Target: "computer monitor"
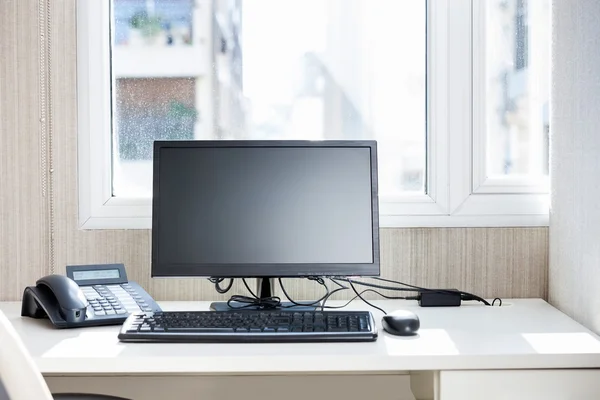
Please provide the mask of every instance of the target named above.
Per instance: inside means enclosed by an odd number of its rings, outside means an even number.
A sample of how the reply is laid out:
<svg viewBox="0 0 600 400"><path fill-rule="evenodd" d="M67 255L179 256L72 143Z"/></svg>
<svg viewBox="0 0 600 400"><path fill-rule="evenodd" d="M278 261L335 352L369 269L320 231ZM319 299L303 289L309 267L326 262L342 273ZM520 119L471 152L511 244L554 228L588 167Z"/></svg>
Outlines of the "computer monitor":
<svg viewBox="0 0 600 400"><path fill-rule="evenodd" d="M261 278L331 276L378 276L380 268L377 169L377 147L375 141L344 141L334 140L312 141L264 141L201 140L197 141L158 141L154 143L152 230L152 277ZM263 279L263 296L269 296L268 279Z"/></svg>

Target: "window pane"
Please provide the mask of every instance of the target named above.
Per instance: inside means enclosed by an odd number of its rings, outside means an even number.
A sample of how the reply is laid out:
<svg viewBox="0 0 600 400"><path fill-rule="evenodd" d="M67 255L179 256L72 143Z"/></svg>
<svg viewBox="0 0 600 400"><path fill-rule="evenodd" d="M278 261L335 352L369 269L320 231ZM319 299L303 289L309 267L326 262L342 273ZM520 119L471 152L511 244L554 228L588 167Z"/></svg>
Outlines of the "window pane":
<svg viewBox="0 0 600 400"><path fill-rule="evenodd" d="M134 197L151 195L152 171L151 165L152 141L159 139L377 139L379 144L379 175L381 196L425 191L426 105L426 1L367 0L113 0L113 43L112 60L114 103L114 144L113 195Z"/></svg>
<svg viewBox="0 0 600 400"><path fill-rule="evenodd" d="M544 176L548 174L549 128L550 66L550 10L551 0L490 0L485 2L486 10L486 90L485 94L487 135L487 176L514 175Z"/></svg>

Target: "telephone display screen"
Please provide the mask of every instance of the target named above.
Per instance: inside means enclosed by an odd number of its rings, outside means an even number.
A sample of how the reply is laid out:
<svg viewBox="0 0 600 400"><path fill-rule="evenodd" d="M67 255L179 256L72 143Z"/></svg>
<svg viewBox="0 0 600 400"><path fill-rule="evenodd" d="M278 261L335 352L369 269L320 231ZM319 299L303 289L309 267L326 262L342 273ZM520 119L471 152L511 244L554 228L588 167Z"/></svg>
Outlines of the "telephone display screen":
<svg viewBox="0 0 600 400"><path fill-rule="evenodd" d="M118 269L108 269L104 270L99 270L77 271L73 271L73 279L76 281L92 280L107 279L116 279L120 278L120 273Z"/></svg>

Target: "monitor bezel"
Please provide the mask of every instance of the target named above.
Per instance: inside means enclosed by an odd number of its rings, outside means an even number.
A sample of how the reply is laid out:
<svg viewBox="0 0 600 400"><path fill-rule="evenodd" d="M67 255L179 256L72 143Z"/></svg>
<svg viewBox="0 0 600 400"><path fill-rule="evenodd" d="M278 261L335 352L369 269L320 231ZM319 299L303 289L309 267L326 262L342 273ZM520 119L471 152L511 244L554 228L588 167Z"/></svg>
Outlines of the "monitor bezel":
<svg viewBox="0 0 600 400"><path fill-rule="evenodd" d="M313 141L295 140L158 140L154 142L153 160L152 237L151 277L245 278L262 277L296 277L319 276L379 276L380 272L379 202L378 197L377 144L375 140L320 140ZM159 254L158 238L159 222L157 217L160 201L159 175L161 150L167 148L206 148L210 147L223 148L232 147L352 147L369 148L371 156L371 191L372 239L373 261L369 263L321 263L310 264L292 263L212 264L185 264L159 263Z"/></svg>

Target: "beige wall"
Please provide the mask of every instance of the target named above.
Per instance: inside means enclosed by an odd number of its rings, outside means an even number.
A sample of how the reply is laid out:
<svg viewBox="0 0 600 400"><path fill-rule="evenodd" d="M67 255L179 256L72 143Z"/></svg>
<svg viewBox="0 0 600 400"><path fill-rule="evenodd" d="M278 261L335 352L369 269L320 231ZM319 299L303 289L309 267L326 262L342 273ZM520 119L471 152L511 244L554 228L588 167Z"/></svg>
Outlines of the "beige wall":
<svg viewBox="0 0 600 400"><path fill-rule="evenodd" d="M40 39L38 23L38 5L36 1L1 1L0 6L0 299L15 299L19 297L26 282L32 282L46 272L49 259L49 226L47 172L48 137L42 129L40 120L42 108L40 90L41 73L40 54Z"/></svg>
<svg viewBox="0 0 600 400"><path fill-rule="evenodd" d="M206 280L150 279L150 232L146 230L116 231L81 231L77 229L77 136L75 0L55 0L51 2L49 34L47 30L44 6L47 1L23 0L2 0L0 6L0 300L19 300L24 287L50 271L52 264L57 272L64 272L64 265L82 263L124 262L131 279L141 283L156 299L207 299L220 298ZM455 287L489 297L547 297L548 236L546 228L500 229L452 229L381 229L382 276L431 287ZM310 298L316 295L313 282L290 283L290 292L298 298ZM41 121L42 112L48 112L51 120Z"/></svg>

